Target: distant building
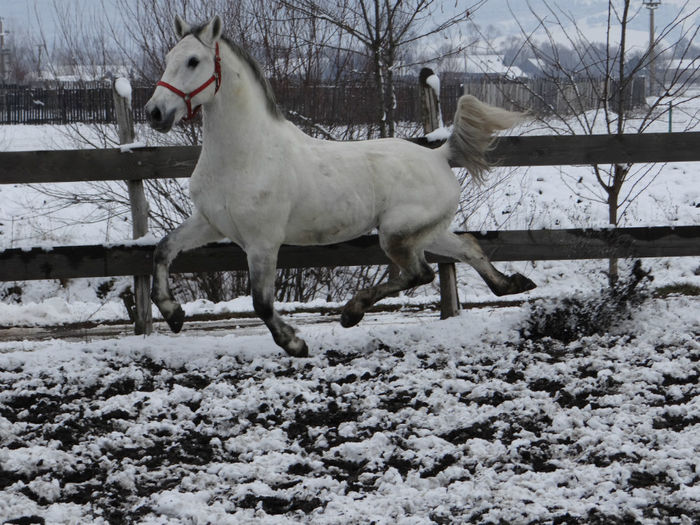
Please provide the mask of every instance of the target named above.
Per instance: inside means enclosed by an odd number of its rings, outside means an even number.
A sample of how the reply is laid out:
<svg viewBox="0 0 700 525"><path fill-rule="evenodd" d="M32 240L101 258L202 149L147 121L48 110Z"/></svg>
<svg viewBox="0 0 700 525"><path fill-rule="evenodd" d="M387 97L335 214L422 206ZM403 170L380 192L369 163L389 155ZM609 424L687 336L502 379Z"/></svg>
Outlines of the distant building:
<svg viewBox="0 0 700 525"><path fill-rule="evenodd" d="M506 65L504 59L503 55L488 53L477 53L473 54L468 52L463 55L463 65L460 69L458 60L453 62L461 71L456 71L464 74L467 79L478 77L491 77L504 78L512 80L528 78L528 74L519 67L514 65L510 66Z"/></svg>
<svg viewBox="0 0 700 525"><path fill-rule="evenodd" d="M663 75L665 84L676 83L683 83L700 84L700 56L697 57L673 59L669 60L664 69Z"/></svg>
<svg viewBox="0 0 700 525"><path fill-rule="evenodd" d="M44 69L38 74L35 72L27 75L27 82L36 86L52 86L59 84L64 87L79 86L88 83L102 82L109 83L115 78L121 77L132 78L130 68L122 65L70 65L68 66L56 66L49 69Z"/></svg>
<svg viewBox="0 0 700 525"><path fill-rule="evenodd" d="M548 67L545 61L541 59L537 58L525 58L518 62L517 61L517 65L527 76L531 78L535 78L542 77L547 75L547 71L551 70L551 67Z"/></svg>
<svg viewBox="0 0 700 525"><path fill-rule="evenodd" d="M482 80L486 78L495 79L506 79L510 80L523 79L528 77L527 73L520 68L518 63L510 67L503 54L495 52L493 48L485 44L476 44L468 47L459 54L450 54L429 65L433 70L440 72L440 76L451 82L456 81L462 82L467 81Z"/></svg>

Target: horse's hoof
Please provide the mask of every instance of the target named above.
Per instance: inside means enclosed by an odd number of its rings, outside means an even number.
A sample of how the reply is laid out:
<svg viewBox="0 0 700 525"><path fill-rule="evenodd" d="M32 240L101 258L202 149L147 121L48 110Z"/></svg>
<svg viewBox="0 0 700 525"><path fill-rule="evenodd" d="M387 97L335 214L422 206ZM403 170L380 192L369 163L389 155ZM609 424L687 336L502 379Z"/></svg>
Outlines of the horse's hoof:
<svg viewBox="0 0 700 525"><path fill-rule="evenodd" d="M183 309L178 305L176 310L172 314L166 318L166 320L170 328L173 333L179 333L181 330L184 323L185 315Z"/></svg>
<svg viewBox="0 0 700 525"><path fill-rule="evenodd" d="M285 346L284 349L289 356L300 358L308 357L309 353L307 344L304 340L299 338L295 338L292 342Z"/></svg>
<svg viewBox="0 0 700 525"><path fill-rule="evenodd" d="M359 311L347 310L347 309L342 312L341 316L340 321L341 326L345 328L349 328L356 325L362 320L364 316L364 312Z"/></svg>
<svg viewBox="0 0 700 525"><path fill-rule="evenodd" d="M519 273L517 273L510 276L510 287L513 291L510 293L520 293L534 289L537 285L533 281Z"/></svg>
<svg viewBox="0 0 700 525"><path fill-rule="evenodd" d="M487 281L487 283L492 292L497 296L501 297L502 296L521 293L535 288L536 284L528 278L518 273L506 277L506 282L491 283Z"/></svg>

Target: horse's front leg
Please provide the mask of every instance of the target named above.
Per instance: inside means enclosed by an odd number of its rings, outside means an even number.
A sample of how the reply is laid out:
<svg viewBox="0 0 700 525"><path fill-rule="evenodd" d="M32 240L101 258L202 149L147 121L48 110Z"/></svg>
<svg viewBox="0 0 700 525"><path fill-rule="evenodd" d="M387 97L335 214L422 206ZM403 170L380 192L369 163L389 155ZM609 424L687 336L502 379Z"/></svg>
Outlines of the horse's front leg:
<svg viewBox="0 0 700 525"><path fill-rule="evenodd" d="M184 312L173 296L168 283L169 267L177 255L183 251L189 250L220 239L224 236L210 224L202 215L195 211L192 216L187 219L178 227L163 238L156 246L154 256L153 284L151 294L151 298L158 308L172 331L176 333L181 330L184 320Z"/></svg>
<svg viewBox="0 0 700 525"><path fill-rule="evenodd" d="M270 331L276 344L283 348L288 354L294 357L308 357L308 348L304 340L298 337L294 328L284 322L274 308L274 287L278 248L261 251L247 251L253 306L256 313L264 322Z"/></svg>

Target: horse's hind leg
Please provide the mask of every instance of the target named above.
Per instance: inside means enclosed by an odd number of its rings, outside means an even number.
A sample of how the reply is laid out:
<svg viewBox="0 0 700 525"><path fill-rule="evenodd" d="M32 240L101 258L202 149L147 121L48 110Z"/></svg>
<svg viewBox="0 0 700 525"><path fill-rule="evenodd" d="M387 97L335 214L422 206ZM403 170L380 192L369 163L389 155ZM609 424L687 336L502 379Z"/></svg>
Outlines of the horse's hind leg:
<svg viewBox="0 0 700 525"><path fill-rule="evenodd" d="M479 245L475 237L469 234L462 234L458 235L449 231L445 231L428 246L427 251L440 255L450 257L469 264L475 269L494 293L499 296L524 292L536 287L535 283L519 273L507 276L497 270L491 263Z"/></svg>
<svg viewBox="0 0 700 525"><path fill-rule="evenodd" d="M290 355L296 357L308 357L308 348L304 340L298 337L294 328L284 322L274 308L274 285L278 248L254 251L249 249L247 253L253 303L254 310L267 326L271 333L276 344L283 348Z"/></svg>
<svg viewBox="0 0 700 525"><path fill-rule="evenodd" d="M389 257L401 270L399 275L390 278L388 282L372 287L361 290L347 303L342 312L340 322L343 327L352 327L361 321L367 309L378 301L395 293L432 282L435 275L430 265L426 262L423 249L411 243L411 239L397 236L387 238L380 236L380 244Z"/></svg>
<svg viewBox="0 0 700 525"><path fill-rule="evenodd" d="M169 266L179 253L220 239L224 236L217 230L203 217L196 211L178 227L166 235L156 246L154 256L153 284L151 294L151 298L158 308L172 331L176 333L181 330L184 320L184 312L179 304L175 301L168 282Z"/></svg>

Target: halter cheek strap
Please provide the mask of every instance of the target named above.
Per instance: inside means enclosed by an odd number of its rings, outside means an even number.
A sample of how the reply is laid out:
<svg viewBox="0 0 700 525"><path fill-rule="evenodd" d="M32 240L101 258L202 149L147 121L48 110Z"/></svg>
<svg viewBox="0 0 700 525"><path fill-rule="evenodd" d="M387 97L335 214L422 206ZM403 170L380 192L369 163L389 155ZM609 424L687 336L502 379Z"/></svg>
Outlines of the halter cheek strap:
<svg viewBox="0 0 700 525"><path fill-rule="evenodd" d="M215 94L217 93L221 85L221 62L218 41L215 45L214 73L210 78L194 90L189 93L186 93L178 89L170 84L163 81L158 81L156 86L163 86L182 98L185 102L187 107L187 116L185 120L190 120L195 116L201 107L201 104L192 109L191 101L194 97L215 82Z"/></svg>

